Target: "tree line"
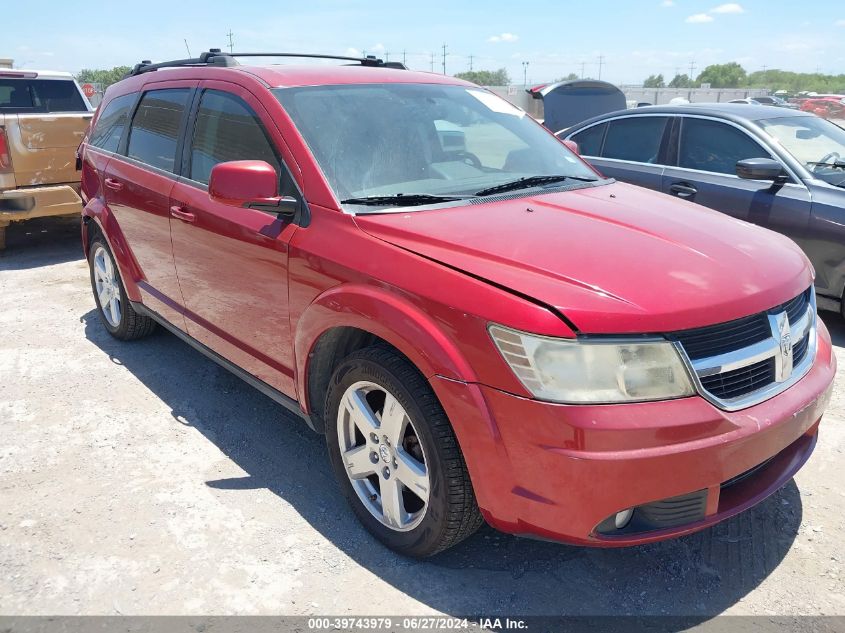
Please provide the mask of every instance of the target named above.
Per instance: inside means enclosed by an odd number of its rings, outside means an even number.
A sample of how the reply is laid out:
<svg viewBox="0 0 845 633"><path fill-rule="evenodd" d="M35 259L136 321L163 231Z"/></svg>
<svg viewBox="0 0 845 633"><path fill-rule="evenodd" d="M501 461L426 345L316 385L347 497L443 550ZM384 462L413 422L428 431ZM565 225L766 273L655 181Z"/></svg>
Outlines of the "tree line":
<svg viewBox="0 0 845 633"><path fill-rule="evenodd" d="M713 88L764 88L773 91L784 90L790 93L796 93L802 91L812 91L820 93L845 93L845 74L833 75L818 73L799 73L774 69L749 73L737 62L707 66L693 81L687 74L677 74L667 83L662 74L651 75L643 81L644 88L698 88L703 83L707 83Z"/></svg>

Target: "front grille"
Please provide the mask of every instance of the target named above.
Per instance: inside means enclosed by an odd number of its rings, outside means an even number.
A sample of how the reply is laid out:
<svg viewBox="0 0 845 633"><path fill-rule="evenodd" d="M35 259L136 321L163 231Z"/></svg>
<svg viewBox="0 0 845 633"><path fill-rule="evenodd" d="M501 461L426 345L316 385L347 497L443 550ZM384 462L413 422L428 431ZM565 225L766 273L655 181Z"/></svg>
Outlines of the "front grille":
<svg viewBox="0 0 845 633"><path fill-rule="evenodd" d="M797 372L806 372L807 366L796 369L805 362L813 344L815 316L813 291L812 286L792 299L766 311L724 323L670 334L668 338L679 343L687 355L698 378L702 394L711 398L719 406L733 410L751 405L775 394L778 390L770 387L774 384L779 384L786 388L800 377ZM783 354L786 336L784 312L787 318L792 344L791 375L789 371L789 358Z"/></svg>
<svg viewBox="0 0 845 633"><path fill-rule="evenodd" d="M731 399L745 395L766 386L775 380L775 362L774 357L742 368L701 378L701 383L704 388L713 395L721 399Z"/></svg>
<svg viewBox="0 0 845 633"><path fill-rule="evenodd" d="M673 338L681 343L692 361L725 353L746 347L765 340L771 336L771 332L766 315L762 313L721 324L674 333Z"/></svg>
<svg viewBox="0 0 845 633"><path fill-rule="evenodd" d="M793 365L799 364L804 358L808 350L809 344L809 336L804 336L800 341L793 346Z"/></svg>
<svg viewBox="0 0 845 633"><path fill-rule="evenodd" d="M774 312L783 310L787 312L790 323L794 323L800 319L807 310L810 300L810 288L808 290L770 312Z"/></svg>

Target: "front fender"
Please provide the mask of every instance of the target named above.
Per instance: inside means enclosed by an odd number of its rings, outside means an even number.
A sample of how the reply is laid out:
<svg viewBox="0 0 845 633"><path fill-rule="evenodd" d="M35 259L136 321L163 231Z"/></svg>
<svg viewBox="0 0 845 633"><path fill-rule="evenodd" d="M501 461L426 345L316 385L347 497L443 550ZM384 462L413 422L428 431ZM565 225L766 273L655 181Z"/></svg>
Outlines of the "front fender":
<svg viewBox="0 0 845 633"><path fill-rule="evenodd" d="M298 320L295 335L295 356L297 364L297 388L302 405L308 407L307 386L308 362L315 345L324 333L336 327L353 327L370 333L388 342L402 353L428 378L440 376L464 382L477 382L477 376L458 348L453 338L432 319L411 302L401 296L376 287L352 283L346 283L329 289L312 302Z"/></svg>

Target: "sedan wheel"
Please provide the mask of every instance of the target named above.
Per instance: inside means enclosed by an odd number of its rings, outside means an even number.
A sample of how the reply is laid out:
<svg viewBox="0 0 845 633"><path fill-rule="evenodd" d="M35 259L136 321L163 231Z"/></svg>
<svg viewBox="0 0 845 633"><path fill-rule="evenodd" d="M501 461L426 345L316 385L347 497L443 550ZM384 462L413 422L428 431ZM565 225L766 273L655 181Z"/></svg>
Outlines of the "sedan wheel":
<svg viewBox="0 0 845 633"><path fill-rule="evenodd" d="M115 272L115 268L110 257L102 245L98 245L93 255L93 268L95 288L103 316L112 327L116 328L120 325L121 317L121 300L119 283Z"/></svg>

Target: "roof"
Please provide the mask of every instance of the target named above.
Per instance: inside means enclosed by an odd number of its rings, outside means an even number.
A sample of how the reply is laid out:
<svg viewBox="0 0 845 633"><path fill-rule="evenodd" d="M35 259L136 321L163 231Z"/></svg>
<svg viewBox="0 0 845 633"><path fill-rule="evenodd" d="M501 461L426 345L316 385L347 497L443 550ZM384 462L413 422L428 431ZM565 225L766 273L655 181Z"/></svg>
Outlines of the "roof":
<svg viewBox="0 0 845 633"><path fill-rule="evenodd" d="M319 85L366 83L427 83L461 85L474 85L459 79L435 73L356 65L326 65L322 64L300 65L281 64L268 66L249 66L243 65L226 68L225 71L249 73L259 78L272 87L285 87Z"/></svg>
<svg viewBox="0 0 845 633"><path fill-rule="evenodd" d="M621 114L665 114L669 115L688 114L694 114L710 116L726 119L739 123L750 120L755 121L788 117L805 116L816 116L811 113L798 110L766 105L755 105L740 103L699 103L695 104L647 106L604 114L578 124L577 127L613 116Z"/></svg>

